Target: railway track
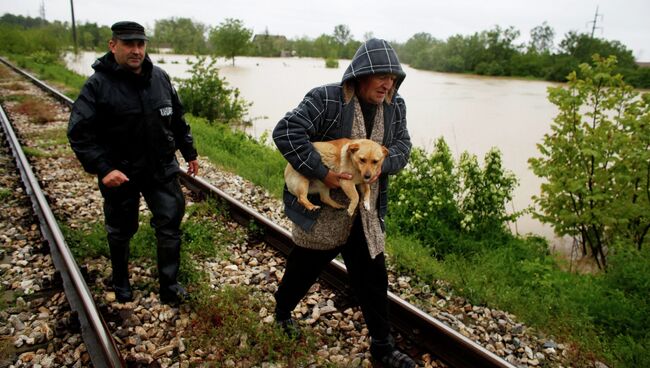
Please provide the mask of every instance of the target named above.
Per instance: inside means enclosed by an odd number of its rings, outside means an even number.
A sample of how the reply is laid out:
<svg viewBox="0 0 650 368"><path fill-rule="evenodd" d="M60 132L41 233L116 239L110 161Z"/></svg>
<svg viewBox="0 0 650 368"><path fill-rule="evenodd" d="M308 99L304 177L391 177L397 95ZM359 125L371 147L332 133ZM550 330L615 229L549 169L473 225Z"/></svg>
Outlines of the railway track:
<svg viewBox="0 0 650 368"><path fill-rule="evenodd" d="M116 347L116 343L96 307L78 268L67 247L33 173L30 174L29 164L20 149L20 145L17 139L11 145L16 157L22 176L39 218L40 227L50 247L55 264L63 276L65 291L72 309L78 314L84 338L94 366L101 367L113 367L124 366L124 360ZM428 352L439 358L450 367L515 367L512 365L393 293L389 292L392 326L420 351ZM253 222L262 230L262 240L286 256L294 245L289 232L260 214L252 208L242 203L203 179L182 174L181 181L186 187L202 196L213 197L226 204L233 219L243 225ZM326 269L321 278L334 288L345 294L347 289L345 265L335 259ZM0 57L0 61L29 80L65 105L71 106L73 101L33 76L15 67ZM8 136L15 136L6 116L2 113L2 124Z"/></svg>

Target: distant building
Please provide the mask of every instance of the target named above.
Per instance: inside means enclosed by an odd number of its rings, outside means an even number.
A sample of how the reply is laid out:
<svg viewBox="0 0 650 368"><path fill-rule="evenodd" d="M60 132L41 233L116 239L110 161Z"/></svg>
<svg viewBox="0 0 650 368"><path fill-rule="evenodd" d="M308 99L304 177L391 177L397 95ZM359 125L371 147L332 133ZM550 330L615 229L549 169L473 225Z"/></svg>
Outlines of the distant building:
<svg viewBox="0 0 650 368"><path fill-rule="evenodd" d="M280 35L271 35L267 33L262 33L264 34L258 34L254 35L252 43L269 42L287 43L287 39L286 36Z"/></svg>
<svg viewBox="0 0 650 368"><path fill-rule="evenodd" d="M639 67L644 68L650 68L650 62L636 62Z"/></svg>
<svg viewBox="0 0 650 368"><path fill-rule="evenodd" d="M287 51L289 43L286 37L282 35L272 35L267 32L254 35L252 42L253 51L255 56L286 56L291 54L290 51Z"/></svg>

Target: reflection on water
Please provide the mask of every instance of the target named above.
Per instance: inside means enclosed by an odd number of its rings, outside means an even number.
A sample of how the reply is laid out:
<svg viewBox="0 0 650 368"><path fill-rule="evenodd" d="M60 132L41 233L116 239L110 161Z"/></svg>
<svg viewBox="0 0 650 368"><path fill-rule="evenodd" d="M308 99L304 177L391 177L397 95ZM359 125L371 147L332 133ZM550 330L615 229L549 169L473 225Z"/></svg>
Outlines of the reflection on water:
<svg viewBox="0 0 650 368"><path fill-rule="evenodd" d="M543 135L550 130L550 124L557 110L546 98L546 89L553 84L545 82L437 73L404 67L407 75L399 93L406 99L408 124L414 145L430 149L437 138L443 136L457 158L464 150L475 154L481 159L491 147L498 147L503 154L504 166L515 173L520 182L509 209L521 210L531 205L531 196L538 195L541 181L528 168L527 159L537 155L536 143L541 142ZM341 60L337 69L326 69L322 59L304 58L265 58L237 57L233 68L230 60L218 59L219 72L231 85L240 89L242 97L253 103L249 113L254 122L249 133L259 137L265 130L270 130L285 113L295 107L309 90L318 85L340 81L349 61ZM189 66L186 61L194 57L183 55L152 54L151 60L164 69L174 78L187 78ZM553 239L553 230L526 215L511 228L520 233L534 233ZM92 75L91 63L101 54L86 52L75 58L68 56L68 66L81 74Z"/></svg>

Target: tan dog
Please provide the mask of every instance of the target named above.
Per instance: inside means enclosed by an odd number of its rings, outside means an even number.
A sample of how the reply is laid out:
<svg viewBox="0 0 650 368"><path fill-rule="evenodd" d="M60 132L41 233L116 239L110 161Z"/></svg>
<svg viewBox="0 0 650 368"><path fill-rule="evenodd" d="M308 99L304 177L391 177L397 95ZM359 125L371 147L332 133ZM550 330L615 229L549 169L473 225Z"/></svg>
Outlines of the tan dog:
<svg viewBox="0 0 650 368"><path fill-rule="evenodd" d="M370 188L369 181L379 173L383 162L388 153L387 149L374 141L366 139L351 139L343 138L330 141L313 143L316 150L320 153L322 162L331 170L337 173L348 173L352 175L352 180L340 180L341 188L350 200L347 212L351 217L359 204L359 195L355 187L359 183L363 195L365 208L370 210ZM316 210L320 208L309 201L306 195L310 194L319 193L322 202L334 208L340 209L346 207L331 199L330 190L321 180L309 180L298 172L288 163L284 173L285 181L289 191L298 198L298 202L309 210Z"/></svg>

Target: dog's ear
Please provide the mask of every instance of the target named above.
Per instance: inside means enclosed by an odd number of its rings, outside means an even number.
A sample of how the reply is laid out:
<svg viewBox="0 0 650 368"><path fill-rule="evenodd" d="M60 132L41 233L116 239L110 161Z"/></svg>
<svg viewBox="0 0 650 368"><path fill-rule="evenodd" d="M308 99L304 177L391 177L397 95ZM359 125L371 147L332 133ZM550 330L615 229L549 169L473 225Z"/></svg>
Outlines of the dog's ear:
<svg viewBox="0 0 650 368"><path fill-rule="evenodd" d="M359 150L360 148L359 144L357 143L350 143L348 147L348 153L353 154Z"/></svg>
<svg viewBox="0 0 650 368"><path fill-rule="evenodd" d="M389 153L389 150L384 146L380 147L382 148L382 150L384 157L388 157Z"/></svg>

